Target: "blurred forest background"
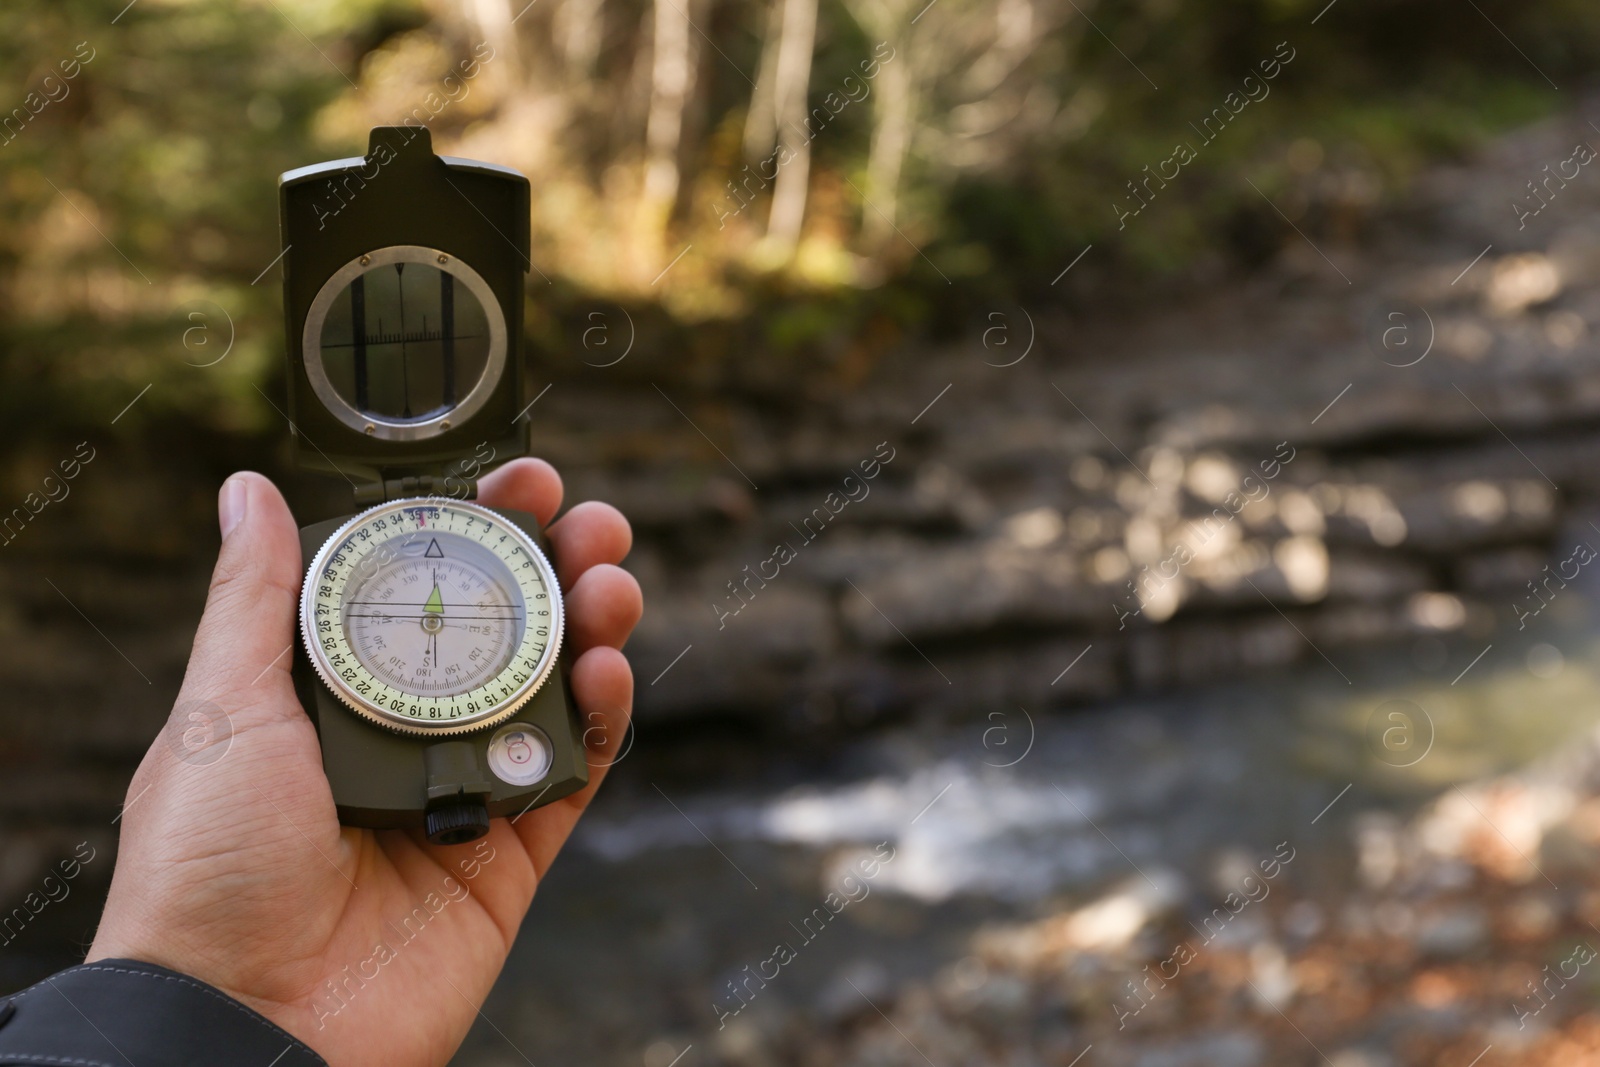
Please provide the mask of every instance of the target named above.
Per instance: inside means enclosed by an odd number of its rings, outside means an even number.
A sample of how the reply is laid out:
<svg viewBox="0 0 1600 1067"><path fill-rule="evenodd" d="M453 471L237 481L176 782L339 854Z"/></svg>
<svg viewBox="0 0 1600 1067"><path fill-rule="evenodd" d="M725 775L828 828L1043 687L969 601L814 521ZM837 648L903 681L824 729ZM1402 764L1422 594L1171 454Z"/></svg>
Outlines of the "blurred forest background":
<svg viewBox="0 0 1600 1067"><path fill-rule="evenodd" d="M97 849L75 889L0 942L0 983L20 988L83 950L109 873L126 781L171 708L214 556L216 485L239 466L271 473L305 522L350 510L340 488L290 470L284 416L276 181L282 170L363 152L371 125L425 121L438 151L517 167L534 188L527 317L532 443L565 474L569 501L598 496L629 514L647 613L628 651L638 680L637 739L551 878L459 1064L1056 1064L1223 1067L1331 1062L1338 1067L1575 1067L1600 1057L1593 967L1558 998L1542 982L1600 932L1600 629L1592 545L1600 534L1600 181L1599 17L1581 0L457 0L23 0L0 8L0 472L0 672L11 703L0 739L0 918L83 840ZM732 981L879 841L898 850L871 892L730 1026L717 1026ZM1298 852L1281 879L1148 1006L1135 989L1282 841ZM781 577L736 600L731 586L880 448L894 458ZM1168 582L1139 584L1225 507L1237 511ZM1240 509L1225 502L1275 456L1269 491Z"/></svg>
<svg viewBox="0 0 1600 1067"><path fill-rule="evenodd" d="M364 151L367 128L420 114L443 150L518 167L535 183L533 333L553 374L585 308L598 295L642 311L662 338L623 368L729 386L773 363L813 379L846 372L905 337L958 329L995 300L1090 300L1263 261L1279 238L1245 173L1313 238L1367 227L1421 166L1555 108L1558 95L1496 31L1497 25L1554 80L1583 77L1600 53L1600 28L1582 2L1483 3L1483 17L1451 0L1350 4L1319 22L1312 41L1294 33L1323 5L1306 0L1205 4L1161 0L1108 4L1062 0L713 3L703 0L464 0L460 3L141 1L120 14L97 2L13 3L0 17L0 49L14 108L85 41L93 56L59 101L6 129L0 298L7 420L110 418L145 383L159 384L122 432L177 419L226 431L263 429L273 416L255 391L279 366L276 289L256 279L277 254L273 185L283 169ZM1271 100L1217 141L1130 231L1109 244L1125 189L1291 35L1305 56L1270 85ZM171 352L200 299L227 309L237 329L236 354L209 374L191 374ZM1050 284L1078 249L1097 240L1106 250L1064 288ZM475 54L492 57L454 94L443 80Z"/></svg>

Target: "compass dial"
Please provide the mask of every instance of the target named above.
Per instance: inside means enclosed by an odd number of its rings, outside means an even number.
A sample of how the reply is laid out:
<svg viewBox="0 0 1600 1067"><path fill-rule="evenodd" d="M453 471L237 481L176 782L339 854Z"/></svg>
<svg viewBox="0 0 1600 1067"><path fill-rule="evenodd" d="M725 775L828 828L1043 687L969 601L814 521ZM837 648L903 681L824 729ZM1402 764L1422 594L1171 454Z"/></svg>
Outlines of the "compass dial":
<svg viewBox="0 0 1600 1067"><path fill-rule="evenodd" d="M301 629L311 661L333 692L358 713L399 731L417 734L452 734L484 727L505 718L530 697L552 670L562 637L563 610L559 587L549 564L535 542L496 513L472 503L426 498L391 502L359 514L334 533L310 564L301 598Z"/></svg>

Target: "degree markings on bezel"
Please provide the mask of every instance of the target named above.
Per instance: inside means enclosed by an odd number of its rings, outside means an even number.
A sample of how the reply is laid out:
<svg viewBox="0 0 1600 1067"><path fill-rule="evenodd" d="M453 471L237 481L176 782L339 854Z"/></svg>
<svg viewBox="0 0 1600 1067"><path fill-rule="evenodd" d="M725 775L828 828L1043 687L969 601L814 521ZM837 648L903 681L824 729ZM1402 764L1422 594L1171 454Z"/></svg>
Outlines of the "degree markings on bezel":
<svg viewBox="0 0 1600 1067"><path fill-rule="evenodd" d="M478 504L414 497L381 505L352 518L331 535L309 565L301 598L301 634L318 675L341 700L362 716L401 732L434 736L474 731L506 719L539 689L553 668L564 632L564 608L554 573L535 541L507 520ZM408 534L426 530L453 535L477 544L506 568L522 597L522 635L499 669L481 684L463 692L439 695L405 691L377 676L356 651L342 610L353 580L373 581L400 557L392 548L409 544Z"/></svg>

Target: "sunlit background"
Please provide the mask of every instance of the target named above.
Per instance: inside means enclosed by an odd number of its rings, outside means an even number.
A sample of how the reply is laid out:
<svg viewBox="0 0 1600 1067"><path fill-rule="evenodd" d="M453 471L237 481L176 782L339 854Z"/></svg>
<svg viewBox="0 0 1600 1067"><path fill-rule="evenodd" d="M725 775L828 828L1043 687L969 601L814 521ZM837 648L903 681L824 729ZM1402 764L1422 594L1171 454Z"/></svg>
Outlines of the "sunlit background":
<svg viewBox="0 0 1600 1067"><path fill-rule="evenodd" d="M0 9L0 626L7 726L0 734L0 981L16 989L70 962L87 945L111 868L124 786L175 696L216 546L215 487L239 466L272 473L306 523L349 511L340 487L290 469L285 416L276 178L285 169L363 152L372 125L426 124L439 151L519 168L533 182L532 262L525 294L531 437L566 476L569 499L607 499L632 519L647 613L628 651L638 680L637 729L598 803L549 879L457 1064L914 1065L1579 1067L1600 1062L1600 860L1600 567L1600 221L1600 19L1579 0L1249 0L597 0L28 2ZM66 891L37 907L47 868L92 853Z"/></svg>

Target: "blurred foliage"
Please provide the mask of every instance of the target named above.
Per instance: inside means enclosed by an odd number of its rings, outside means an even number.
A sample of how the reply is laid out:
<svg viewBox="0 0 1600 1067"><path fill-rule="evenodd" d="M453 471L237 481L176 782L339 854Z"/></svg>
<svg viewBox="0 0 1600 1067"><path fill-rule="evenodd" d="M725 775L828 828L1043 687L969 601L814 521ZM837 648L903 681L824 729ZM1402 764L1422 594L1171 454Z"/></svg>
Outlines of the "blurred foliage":
<svg viewBox="0 0 1600 1067"><path fill-rule="evenodd" d="M1600 57L1600 25L1581 1L1419 0L1262 0L1184 4L1167 0L375 0L17 0L0 11L0 112L12 116L0 138L0 354L5 416L14 426L60 416L104 424L149 383L128 424L176 418L224 431L263 429L276 418L263 393L280 360L275 180L287 168L362 151L370 125L425 118L441 151L502 162L528 172L536 189L529 329L551 376L571 367L584 312L604 300L631 308L658 356L650 371L727 384L764 365L829 367L852 375L898 339L953 328L993 300L1067 301L1269 260L1283 234L1246 175L1311 234L1353 240L1420 166L1557 107L1564 89ZM1190 130L1283 43L1296 56L1210 145ZM1122 229L1128 182L1171 155L1175 142L1195 144L1199 156ZM1086 243L1098 246L1094 264L1057 289L1050 282ZM780 143L810 154L756 179ZM792 133L806 111L822 117L809 139ZM483 60L472 79L448 79L472 55Z"/></svg>

